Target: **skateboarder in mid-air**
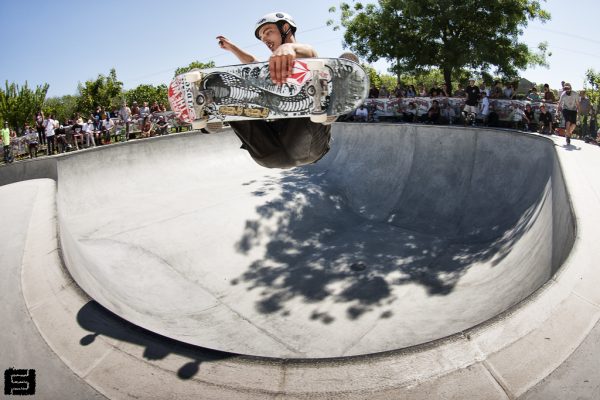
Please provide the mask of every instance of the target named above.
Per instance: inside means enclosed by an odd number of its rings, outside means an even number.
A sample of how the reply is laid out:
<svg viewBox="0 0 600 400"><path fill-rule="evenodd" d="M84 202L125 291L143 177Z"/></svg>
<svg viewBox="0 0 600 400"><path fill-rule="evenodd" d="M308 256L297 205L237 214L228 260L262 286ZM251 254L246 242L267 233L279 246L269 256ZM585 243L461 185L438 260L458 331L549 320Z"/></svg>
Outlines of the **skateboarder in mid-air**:
<svg viewBox="0 0 600 400"><path fill-rule="evenodd" d="M269 168L288 168L317 162L328 152L331 135L331 126L312 122L307 118L294 118L269 121L262 120L250 121L233 121L229 124L242 142L242 148L246 149L254 160L260 165ZM282 85L291 74L293 61L297 58L311 58L318 57L317 53L311 45L296 42L295 34L297 27L291 16L282 12L266 14L256 24L254 35L260 40L272 51L269 61L269 67L271 79L275 84ZM221 48L231 51L242 63L249 63L261 61L254 56L239 48L224 36L218 36L217 40Z"/></svg>

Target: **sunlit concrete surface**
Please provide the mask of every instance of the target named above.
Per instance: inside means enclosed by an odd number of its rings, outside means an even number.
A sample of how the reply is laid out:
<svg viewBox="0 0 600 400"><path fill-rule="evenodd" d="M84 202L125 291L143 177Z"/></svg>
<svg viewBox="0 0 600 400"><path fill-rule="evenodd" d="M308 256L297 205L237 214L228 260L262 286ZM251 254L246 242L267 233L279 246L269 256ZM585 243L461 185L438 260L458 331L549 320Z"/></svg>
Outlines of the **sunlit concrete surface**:
<svg viewBox="0 0 600 400"><path fill-rule="evenodd" d="M416 126L345 124L326 159L315 165L287 170L268 170L253 163L231 132L213 136L196 135L74 155L58 163L58 213L63 256L74 279L92 298L124 319L163 335L203 347L249 355L292 358L320 358L367 354L412 346L460 332L497 315L526 297L547 281L565 259L573 239L573 224L561 174L551 143L540 138L513 133Z"/></svg>
<svg viewBox="0 0 600 400"><path fill-rule="evenodd" d="M332 150L319 164L288 170L267 170L253 164L230 131L215 135L179 135L46 159L47 168L17 165L12 179L5 168L0 174L3 181L28 179L28 170L57 180L55 197L53 180L30 181L53 199L46 213L48 239L60 237L60 243L23 265L24 293L32 319L50 346L77 375L109 398L116 393L106 386L109 366L135 357L142 362L130 371L160 368L183 393L202 380L218 386L233 397L284 395L288 397L337 393L352 398L376 388L380 398L392 398L399 393L422 399L460 377L466 382L458 392L464 397L474 389L490 398L510 398L541 393L544 382L582 343L598 319L598 301L587 290L596 283L588 258L593 248L584 245L590 220L597 219L597 187L571 184L583 178L572 165L597 166L597 147L577 141L570 148L545 138L513 132L424 126L335 124ZM556 316L573 319L561 340L533 339ZM62 337L67 326L80 335L72 343ZM42 274L30 268L49 256ZM190 346L153 335L150 331L201 347ZM232 385L236 373L245 374L247 381ZM1 187L9 194L25 183ZM149 385L143 377L130 393ZM586 203L585 223L576 212ZM62 312L62 318L50 318L49 309ZM537 351L536 362L526 360Z"/></svg>

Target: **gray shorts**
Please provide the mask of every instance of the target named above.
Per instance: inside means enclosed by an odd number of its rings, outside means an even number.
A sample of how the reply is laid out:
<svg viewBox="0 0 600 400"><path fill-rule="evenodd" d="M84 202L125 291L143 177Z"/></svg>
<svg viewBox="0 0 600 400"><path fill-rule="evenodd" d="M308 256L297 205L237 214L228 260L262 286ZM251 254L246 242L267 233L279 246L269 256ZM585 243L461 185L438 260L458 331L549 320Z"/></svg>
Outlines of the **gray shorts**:
<svg viewBox="0 0 600 400"><path fill-rule="evenodd" d="M323 157L329 150L329 144L331 136L331 126L313 123L309 118L292 118L269 121L260 120L240 121L230 123L233 130L242 142L242 148L247 150L256 163L268 168L290 168L302 165L314 163Z"/></svg>
<svg viewBox="0 0 600 400"><path fill-rule="evenodd" d="M476 114L478 113L478 107L476 106L465 105L463 111L463 112L467 113L471 113Z"/></svg>

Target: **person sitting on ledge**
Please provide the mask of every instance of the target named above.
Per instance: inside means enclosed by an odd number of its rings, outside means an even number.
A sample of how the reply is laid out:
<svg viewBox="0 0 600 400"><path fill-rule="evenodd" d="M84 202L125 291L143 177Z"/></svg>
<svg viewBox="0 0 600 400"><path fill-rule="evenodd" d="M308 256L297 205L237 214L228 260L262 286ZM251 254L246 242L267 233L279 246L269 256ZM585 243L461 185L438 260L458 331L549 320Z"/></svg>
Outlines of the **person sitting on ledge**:
<svg viewBox="0 0 600 400"><path fill-rule="evenodd" d="M547 111L546 107L543 103L540 107L540 113L538 118L540 125L540 133L547 135L552 134L553 130L553 117L551 113Z"/></svg>
<svg viewBox="0 0 600 400"><path fill-rule="evenodd" d="M440 111L439 103L437 100L433 100L432 104L428 111L427 116L426 123L437 124L439 123L440 115Z"/></svg>
<svg viewBox="0 0 600 400"><path fill-rule="evenodd" d="M368 110L363 103L361 106L357 109L356 110L354 116L354 121L359 122L367 122L368 120Z"/></svg>

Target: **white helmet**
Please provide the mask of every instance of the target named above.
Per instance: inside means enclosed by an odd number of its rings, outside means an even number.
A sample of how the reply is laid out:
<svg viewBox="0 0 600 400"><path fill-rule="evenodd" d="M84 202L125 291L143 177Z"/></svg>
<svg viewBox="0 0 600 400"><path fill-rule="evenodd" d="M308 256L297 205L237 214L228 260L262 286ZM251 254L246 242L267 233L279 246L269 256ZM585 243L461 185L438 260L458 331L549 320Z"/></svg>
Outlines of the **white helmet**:
<svg viewBox="0 0 600 400"><path fill-rule="evenodd" d="M290 26L290 29L293 35L295 33L297 28L295 23L293 19L289 14L282 12L277 12L264 15L261 19L258 20L255 26L255 35L257 39L260 39L258 32L261 27L266 24L275 24L279 27L283 40L288 35L289 31L285 32L282 31L282 25L287 22Z"/></svg>

